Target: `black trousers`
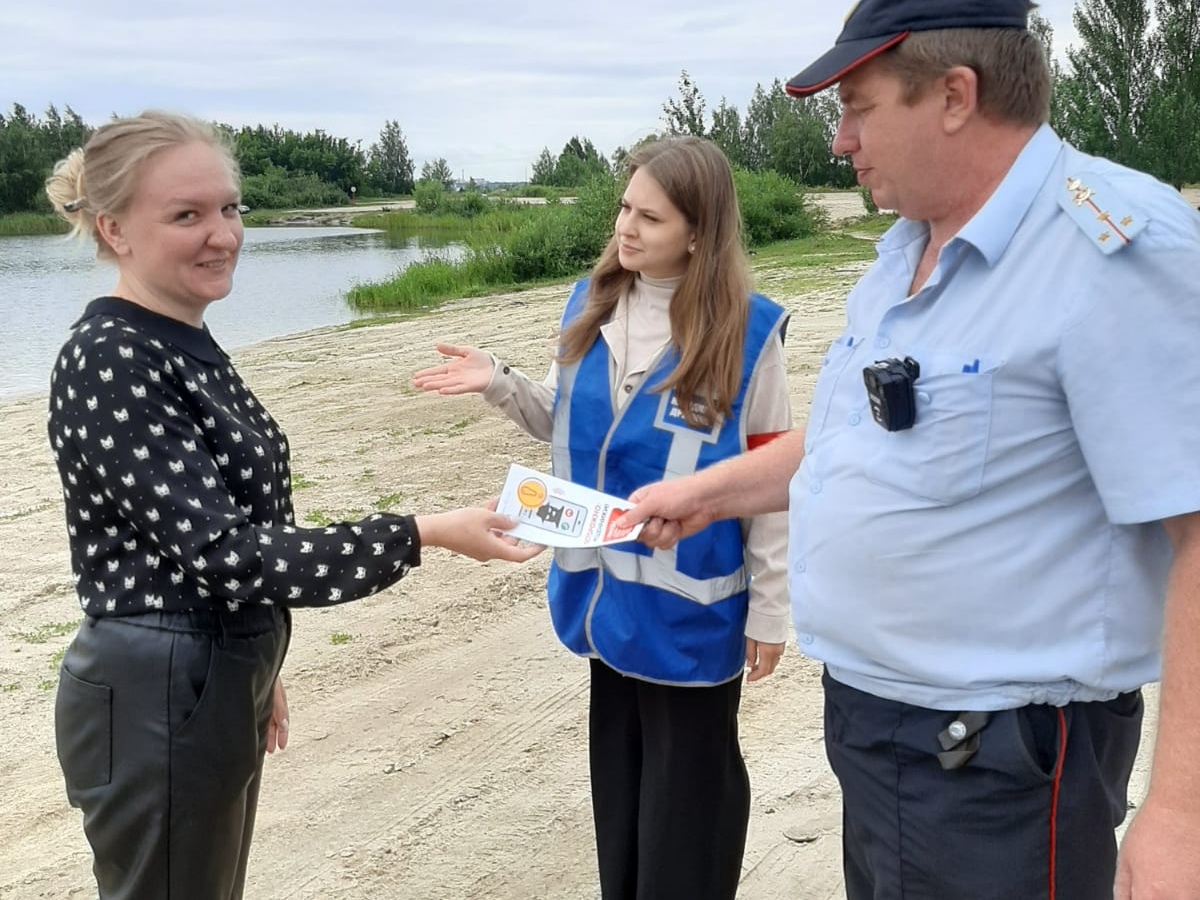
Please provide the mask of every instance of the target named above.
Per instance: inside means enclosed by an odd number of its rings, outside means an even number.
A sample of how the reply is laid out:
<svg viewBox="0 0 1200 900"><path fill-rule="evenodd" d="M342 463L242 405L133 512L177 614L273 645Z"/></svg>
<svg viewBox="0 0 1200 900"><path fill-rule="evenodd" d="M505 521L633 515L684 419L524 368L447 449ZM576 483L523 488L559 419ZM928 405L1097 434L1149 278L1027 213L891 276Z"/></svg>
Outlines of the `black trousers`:
<svg viewBox="0 0 1200 900"><path fill-rule="evenodd" d="M94 853L94 871L101 900L239 900L242 895L272 704L272 687L285 655L291 623L287 610L249 606L238 612L147 613L132 617L86 618L63 659L55 713L57 750L71 804L82 809L84 830Z"/></svg>
<svg viewBox="0 0 1200 900"><path fill-rule="evenodd" d="M1125 817L1128 782L1139 742L1143 705L1140 692L1131 692L1107 702L1073 703L1061 708L1039 705L992 713L980 733L978 749L961 768L942 769L938 734L957 718L956 714L884 700L843 684L824 676L826 750L842 789L844 866L847 900L1103 900L1112 896L1117 850L1114 830Z"/></svg>
<svg viewBox="0 0 1200 900"><path fill-rule="evenodd" d="M750 785L738 740L737 715L740 702L741 678L713 687L664 686L621 675L598 660L591 660L589 737L591 782L602 900L731 900L737 891L749 817Z"/></svg>

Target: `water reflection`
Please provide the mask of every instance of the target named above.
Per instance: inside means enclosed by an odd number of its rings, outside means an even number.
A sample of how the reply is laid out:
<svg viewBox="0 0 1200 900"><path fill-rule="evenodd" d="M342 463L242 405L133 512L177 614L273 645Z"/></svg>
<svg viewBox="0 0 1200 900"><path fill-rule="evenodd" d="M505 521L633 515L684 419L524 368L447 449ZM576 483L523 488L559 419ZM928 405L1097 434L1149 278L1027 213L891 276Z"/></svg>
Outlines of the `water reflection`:
<svg viewBox="0 0 1200 900"><path fill-rule="evenodd" d="M230 297L210 307L205 318L215 337L228 350L276 336L352 321L356 314L345 304L345 291L355 283L385 279L416 261L433 257L456 259L465 252L462 243L413 236L392 244L382 232L345 228L249 228ZM94 260L91 247L56 236L0 238L0 398L45 390L50 366L71 325L88 301L111 290L117 280L114 266Z"/></svg>

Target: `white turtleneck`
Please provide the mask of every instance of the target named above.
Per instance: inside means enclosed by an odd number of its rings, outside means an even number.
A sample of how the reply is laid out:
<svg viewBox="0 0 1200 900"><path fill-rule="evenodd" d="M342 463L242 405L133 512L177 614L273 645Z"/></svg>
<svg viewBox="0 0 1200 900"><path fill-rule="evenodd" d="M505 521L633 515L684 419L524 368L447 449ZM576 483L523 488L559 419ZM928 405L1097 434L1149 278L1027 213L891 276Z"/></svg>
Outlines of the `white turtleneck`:
<svg viewBox="0 0 1200 900"><path fill-rule="evenodd" d="M639 275L628 294L623 294L619 299L612 318L599 329L610 351L610 384L614 386L614 407L620 409L632 395L651 362L669 343L671 336L669 313L670 301L682 278L655 279Z"/></svg>

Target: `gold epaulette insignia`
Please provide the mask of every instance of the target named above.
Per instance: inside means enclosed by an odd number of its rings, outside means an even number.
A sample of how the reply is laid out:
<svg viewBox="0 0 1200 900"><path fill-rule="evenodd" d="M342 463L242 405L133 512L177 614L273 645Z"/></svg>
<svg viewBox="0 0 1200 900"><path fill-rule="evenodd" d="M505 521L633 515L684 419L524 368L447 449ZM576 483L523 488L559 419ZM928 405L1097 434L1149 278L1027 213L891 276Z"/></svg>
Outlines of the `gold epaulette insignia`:
<svg viewBox="0 0 1200 900"><path fill-rule="evenodd" d="M1107 255L1114 253L1130 243L1133 239L1146 225L1146 217L1131 211L1113 212L1111 204L1116 203L1124 206L1123 199L1119 193L1100 178L1089 175L1086 185L1081 178L1069 177L1065 180L1065 190L1060 194L1059 205L1089 237L1094 245Z"/></svg>

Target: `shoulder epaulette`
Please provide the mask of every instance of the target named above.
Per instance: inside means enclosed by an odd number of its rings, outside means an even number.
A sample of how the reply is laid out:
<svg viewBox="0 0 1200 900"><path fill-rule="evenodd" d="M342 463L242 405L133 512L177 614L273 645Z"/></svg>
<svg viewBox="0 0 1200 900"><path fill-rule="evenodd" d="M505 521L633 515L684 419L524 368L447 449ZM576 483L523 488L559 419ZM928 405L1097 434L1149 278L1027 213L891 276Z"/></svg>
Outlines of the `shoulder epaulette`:
<svg viewBox="0 0 1200 900"><path fill-rule="evenodd" d="M1059 196L1059 205L1102 252L1108 256L1128 245L1147 223L1146 217L1134 211L1119 192L1098 176L1089 175L1084 178L1067 177Z"/></svg>

